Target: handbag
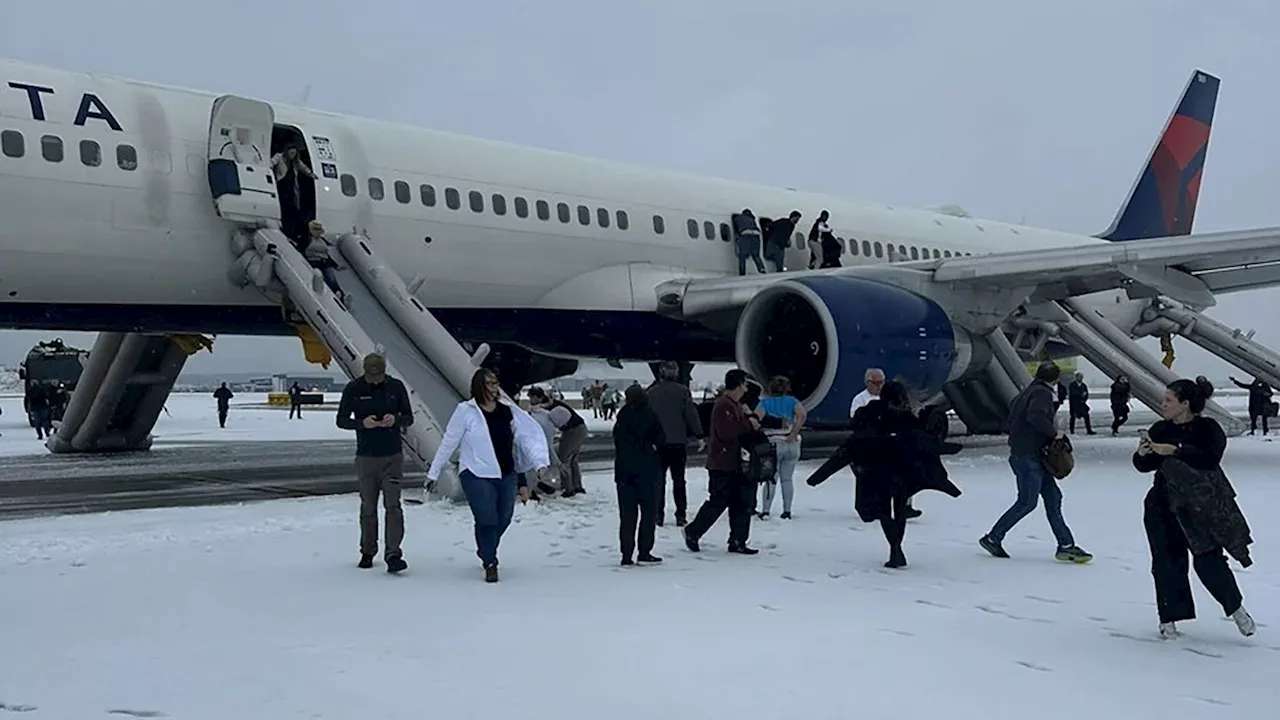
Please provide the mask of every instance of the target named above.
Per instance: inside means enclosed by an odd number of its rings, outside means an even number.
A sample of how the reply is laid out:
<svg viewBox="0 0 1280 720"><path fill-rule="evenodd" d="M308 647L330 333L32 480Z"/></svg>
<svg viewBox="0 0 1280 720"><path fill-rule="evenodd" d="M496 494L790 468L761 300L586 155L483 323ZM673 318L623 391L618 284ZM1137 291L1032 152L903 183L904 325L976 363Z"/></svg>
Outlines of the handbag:
<svg viewBox="0 0 1280 720"><path fill-rule="evenodd" d="M1065 436L1056 437L1044 448L1043 453L1042 463L1048 473L1057 480L1065 479L1074 469L1073 448L1069 437Z"/></svg>

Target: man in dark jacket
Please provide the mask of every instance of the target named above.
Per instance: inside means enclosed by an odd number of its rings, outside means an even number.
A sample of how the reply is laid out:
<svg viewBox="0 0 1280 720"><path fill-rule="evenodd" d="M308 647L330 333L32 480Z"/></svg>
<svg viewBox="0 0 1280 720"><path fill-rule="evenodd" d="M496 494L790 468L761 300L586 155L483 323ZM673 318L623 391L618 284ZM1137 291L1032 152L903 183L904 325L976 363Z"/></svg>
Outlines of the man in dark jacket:
<svg viewBox="0 0 1280 720"><path fill-rule="evenodd" d="M1047 518L1057 541L1056 559L1065 562L1087 563L1092 559L1091 555L1076 545L1062 513L1062 492L1056 480L1047 471L1044 465L1044 452L1051 441L1062 435L1056 428L1054 421L1054 387L1060 376L1060 369L1053 362L1045 362L1038 366L1034 381L1013 401L1008 414L1009 429L1008 442L1010 449L1009 463L1015 475L1017 486L1017 498L1013 505L999 518L989 533L980 538L979 545L996 558L1009 558L1002 545L1003 538L1018 522L1035 509L1039 498L1043 497Z"/></svg>
<svg viewBox="0 0 1280 720"><path fill-rule="evenodd" d="M1230 376L1231 382L1241 388L1249 391L1248 407L1251 423L1250 435L1256 434L1258 422L1261 418L1263 436L1267 435L1269 431L1268 423L1269 407L1272 394L1272 390L1266 382L1256 377L1249 383L1243 383Z"/></svg>
<svg viewBox="0 0 1280 720"><path fill-rule="evenodd" d="M1069 433L1074 434L1077 419L1083 419L1087 435L1097 434L1092 430L1091 423L1090 410L1088 405L1089 391L1081 373L1076 373L1073 380L1068 388L1069 404Z"/></svg>
<svg viewBox="0 0 1280 720"><path fill-rule="evenodd" d="M1121 375L1113 383L1110 390L1109 400L1113 418L1111 428L1113 436L1117 436L1119 428L1129 419L1129 405L1131 398L1131 388L1129 379L1125 375Z"/></svg>
<svg viewBox="0 0 1280 720"><path fill-rule="evenodd" d="M679 367L677 363L669 361L659 367L659 380L648 390L648 405L657 416L664 431L664 443L659 451L662 472L657 495L657 508L656 525L664 525L666 492L666 474L670 473L677 526L682 527L686 525L687 511L687 489L685 476L688 443L702 435L702 426L689 388L678 381Z"/></svg>
<svg viewBox="0 0 1280 720"><path fill-rule="evenodd" d="M659 418L649 406L646 392L638 385L632 385L625 391L625 404L619 412L612 431L615 450L614 471L620 517L621 566L630 566L638 562L643 565L659 563L663 560L653 554L658 500L657 494L662 473L659 451L666 442L666 436Z"/></svg>
<svg viewBox="0 0 1280 720"><path fill-rule="evenodd" d="M404 536L404 520L401 502L401 482L403 475L403 451L401 445L401 429L413 424L413 415L407 390L400 380L387 376L385 358L373 352L363 359L363 376L348 383L343 392L337 415L337 427L357 432L356 464L360 499L360 568L370 568L378 550L378 496L382 495L385 508L385 542L384 557L388 572L399 573L408 567L402 556L401 544Z"/></svg>
<svg viewBox="0 0 1280 720"><path fill-rule="evenodd" d="M741 435L759 429L759 419L764 413L748 414L741 402L746 391L747 375L741 369L731 369L725 375L725 390L716 401L710 422L707 467L709 475L709 496L693 520L684 528L685 543L690 551L700 552L699 540L727 509L730 520L729 552L754 556L759 551L747 546L756 488L743 472L741 452Z"/></svg>
<svg viewBox="0 0 1280 720"><path fill-rule="evenodd" d="M764 238L764 259L772 265L775 272L785 272L785 253L797 225L802 216L799 211L793 210L787 218L775 220L769 225Z"/></svg>
<svg viewBox="0 0 1280 720"><path fill-rule="evenodd" d="M289 419L302 419L302 398L304 391L300 384L295 381L289 389L290 405L290 412Z"/></svg>
<svg viewBox="0 0 1280 720"><path fill-rule="evenodd" d="M229 411L229 402L233 398L233 394L224 381L219 388L214 392L214 396L216 403L219 425L224 429Z"/></svg>

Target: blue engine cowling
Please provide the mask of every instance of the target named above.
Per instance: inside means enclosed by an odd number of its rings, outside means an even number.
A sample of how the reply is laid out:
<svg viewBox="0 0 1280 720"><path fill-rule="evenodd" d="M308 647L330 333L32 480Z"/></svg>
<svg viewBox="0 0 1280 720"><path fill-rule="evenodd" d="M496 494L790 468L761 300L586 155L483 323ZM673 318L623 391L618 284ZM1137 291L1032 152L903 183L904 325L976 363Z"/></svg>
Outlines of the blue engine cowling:
<svg viewBox="0 0 1280 720"><path fill-rule="evenodd" d="M739 366L764 384L775 375L786 375L792 382L792 392L808 410L809 424L817 426L847 426L851 399L865 388L864 379L867 368L880 367L889 379L902 380L919 400L934 396L948 382L960 379L974 367L984 367L990 357L977 357L967 332L953 324L947 313L932 300L892 285L860 278L821 276L783 280L768 286L750 301L739 318L736 336L736 356Z"/></svg>

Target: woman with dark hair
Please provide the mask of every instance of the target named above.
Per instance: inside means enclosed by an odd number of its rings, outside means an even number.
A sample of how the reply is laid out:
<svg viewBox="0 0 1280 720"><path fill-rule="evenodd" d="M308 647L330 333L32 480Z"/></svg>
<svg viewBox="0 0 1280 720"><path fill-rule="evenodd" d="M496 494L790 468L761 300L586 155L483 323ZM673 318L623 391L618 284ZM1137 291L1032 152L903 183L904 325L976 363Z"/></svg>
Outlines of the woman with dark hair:
<svg viewBox="0 0 1280 720"><path fill-rule="evenodd" d="M1168 384L1160 410L1163 419L1144 432L1132 461L1138 472L1155 472L1153 485L1144 501L1144 525L1150 548L1161 636L1167 639L1178 636L1176 622L1196 617L1189 575L1188 555L1201 582L1245 636L1254 634L1257 625L1242 605L1241 593L1223 550L1228 548L1248 566L1248 530L1220 465L1228 440L1216 420L1202 415L1210 388L1191 380L1181 379ZM1192 508L1181 501L1184 487L1196 482L1199 508Z"/></svg>
<svg viewBox="0 0 1280 720"><path fill-rule="evenodd" d="M801 452L800 432L806 421L806 411L798 399L791 395L791 382L786 376L776 376L769 382L768 395L759 400L758 406L767 416L782 419L782 428L763 430L775 448L777 467L775 476L772 480L762 483L762 494L758 516L762 520L769 517L776 492L780 485L783 505L781 519L791 519L794 490L794 474Z"/></svg>
<svg viewBox="0 0 1280 720"><path fill-rule="evenodd" d="M949 479L940 459L941 455L958 453L961 446L940 441L935 435L925 431L923 421L912 412L909 394L902 383L892 381L885 384L879 397L856 411L852 420L853 432L837 452L807 480L808 485L815 486L834 474L842 466L856 467L856 510L864 522L879 521L891 549L885 568L901 568L908 565L902 547L909 511L908 502L915 493L924 490L938 490L956 498L962 493Z"/></svg>
<svg viewBox="0 0 1280 720"><path fill-rule="evenodd" d="M549 453L543 430L532 417L503 394L497 376L489 370L481 368L474 373L471 383L471 399L459 403L448 423L441 443L427 473L428 481L435 481L455 451L459 451L459 465L462 488L474 516L477 553L483 564L486 582L498 582L498 548L501 538L511 521L517 495L523 503L530 497L525 474L546 468L549 464Z"/></svg>
<svg viewBox="0 0 1280 720"><path fill-rule="evenodd" d="M612 431L615 449L614 471L620 517L620 541L623 566L660 563L662 559L652 554L654 543L658 497L663 471L659 452L666 442L666 436L658 417L649 405L646 391L640 385L632 385L625 390L625 403L618 414ZM638 533L638 556L632 561L637 548L637 529Z"/></svg>

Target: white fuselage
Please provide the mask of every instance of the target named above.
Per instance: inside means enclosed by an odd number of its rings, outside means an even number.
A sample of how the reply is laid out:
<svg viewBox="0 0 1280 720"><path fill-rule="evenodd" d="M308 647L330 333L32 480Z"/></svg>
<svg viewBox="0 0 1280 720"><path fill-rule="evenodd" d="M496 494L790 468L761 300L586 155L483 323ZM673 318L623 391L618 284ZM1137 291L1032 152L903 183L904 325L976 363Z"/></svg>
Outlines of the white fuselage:
<svg viewBox="0 0 1280 720"><path fill-rule="evenodd" d="M317 216L331 232L365 230L384 258L406 278L424 277L418 296L430 308L653 312L655 284L682 275L711 276L737 272L733 245L722 237L732 214L750 207L757 216L784 217L791 209L804 213L796 234L805 236L819 211L828 209L836 235L857 240L858 252L844 255L844 265L889 262L886 245L903 248L892 259L911 260L920 255L978 254L1103 242L1092 237L685 175L286 106L276 106L276 124L300 130L317 176ZM0 302L5 326L101 329L103 322L81 320L99 310L144 318L146 307L190 308L188 324L216 314L273 305L255 289L236 288L228 278L230 225L215 214L206 173L212 94L0 61L0 130L6 137L0 160ZM793 246L786 257L789 268L806 267L810 250ZM383 199L371 197L370 180L382 181ZM423 204L425 187L434 189L434 205ZM200 331L199 327L152 327L140 329ZM538 202L547 202L549 219L538 218ZM495 195L503 198L506 214L495 213ZM333 165L336 177L322 177L323 164ZM470 207L474 192L480 194L479 212ZM618 228L618 213L625 212L628 228ZM560 220L561 203L568 207L568 223ZM517 216L517 203L527 206L527 217ZM49 87L51 93L11 85ZM458 209L448 207L456 189Z"/></svg>

